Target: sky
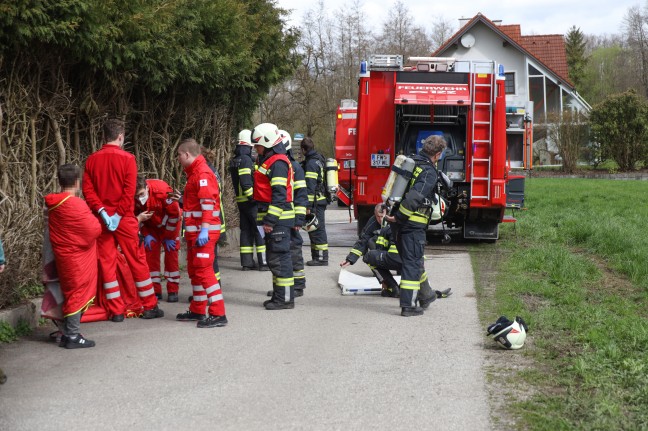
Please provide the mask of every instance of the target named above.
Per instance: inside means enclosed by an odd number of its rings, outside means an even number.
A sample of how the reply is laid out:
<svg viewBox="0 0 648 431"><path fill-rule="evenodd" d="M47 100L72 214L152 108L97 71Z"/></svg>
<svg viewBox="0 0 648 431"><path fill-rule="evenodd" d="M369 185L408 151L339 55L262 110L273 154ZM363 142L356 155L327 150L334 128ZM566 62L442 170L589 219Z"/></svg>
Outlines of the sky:
<svg viewBox="0 0 648 431"><path fill-rule="evenodd" d="M505 0L471 0L462 2L452 1L402 0L417 24L423 26L427 17L440 16L449 21L458 29L460 18L471 18L480 12L490 20L502 20L502 24L521 24L522 35L545 34L566 34L572 25L580 28L583 33L597 35L621 33L624 17L631 6L646 6L648 1L641 2L637 0L537 0L533 2ZM359 0L368 22L375 22L376 28L383 22L396 0ZM306 11L317 8L319 0L276 0L279 7L292 10L290 24L296 26ZM345 5L351 4L353 0L324 0L325 7L331 14Z"/></svg>

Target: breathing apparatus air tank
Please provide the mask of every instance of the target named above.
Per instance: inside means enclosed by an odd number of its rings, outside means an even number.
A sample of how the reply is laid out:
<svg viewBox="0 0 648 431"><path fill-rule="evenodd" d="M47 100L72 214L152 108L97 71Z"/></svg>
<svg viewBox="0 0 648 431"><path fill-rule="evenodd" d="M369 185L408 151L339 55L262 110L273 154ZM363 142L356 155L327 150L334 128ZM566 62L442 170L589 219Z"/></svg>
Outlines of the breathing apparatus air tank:
<svg viewBox="0 0 648 431"><path fill-rule="evenodd" d="M396 203L401 201L406 188L411 178L412 173L415 167L415 161L412 159L403 155L397 156L386 183L381 194L383 202Z"/></svg>
<svg viewBox="0 0 648 431"><path fill-rule="evenodd" d="M338 164L336 160L332 158L327 158L325 168L326 172L327 192L333 195L336 193L339 185L338 176Z"/></svg>

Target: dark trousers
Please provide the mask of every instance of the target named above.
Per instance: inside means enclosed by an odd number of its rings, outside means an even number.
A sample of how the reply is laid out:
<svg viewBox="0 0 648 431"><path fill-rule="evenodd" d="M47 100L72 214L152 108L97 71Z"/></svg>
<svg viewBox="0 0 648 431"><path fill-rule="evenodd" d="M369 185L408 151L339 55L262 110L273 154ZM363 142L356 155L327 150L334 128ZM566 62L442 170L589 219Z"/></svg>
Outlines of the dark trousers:
<svg viewBox="0 0 648 431"><path fill-rule="evenodd" d="M238 206L240 217L240 254L241 266L253 268L255 265L253 257L255 245L258 263L261 266L266 264L265 257L266 247L263 238L258 230L256 218L257 214L257 205L254 201L247 203L239 203Z"/></svg>
<svg viewBox="0 0 648 431"><path fill-rule="evenodd" d="M314 231L308 233L310 240L312 257L316 258L321 255L326 256L324 260L328 260L328 246L326 229L325 224L325 212L327 207L326 204L321 205L315 205L315 213L318 220L318 228Z"/></svg>
<svg viewBox="0 0 648 431"><path fill-rule="evenodd" d="M290 237L292 228L284 226L275 226L272 232L266 233L265 237L268 267L272 273L273 287L273 292L272 301L283 303L294 302L294 289L293 266L290 249L291 245Z"/></svg>
<svg viewBox="0 0 648 431"><path fill-rule="evenodd" d="M294 281L294 289L305 289L306 285L304 266L304 261L302 253L303 240L298 229L291 228L290 233L290 252L292 261L292 265Z"/></svg>
<svg viewBox="0 0 648 431"><path fill-rule="evenodd" d="M426 238L425 227L412 226L408 224L402 225L395 223L393 229L395 235L397 248L402 261L401 279L400 288L400 303L401 307L415 307L417 302L420 288L420 283L424 273L424 249L426 242Z"/></svg>

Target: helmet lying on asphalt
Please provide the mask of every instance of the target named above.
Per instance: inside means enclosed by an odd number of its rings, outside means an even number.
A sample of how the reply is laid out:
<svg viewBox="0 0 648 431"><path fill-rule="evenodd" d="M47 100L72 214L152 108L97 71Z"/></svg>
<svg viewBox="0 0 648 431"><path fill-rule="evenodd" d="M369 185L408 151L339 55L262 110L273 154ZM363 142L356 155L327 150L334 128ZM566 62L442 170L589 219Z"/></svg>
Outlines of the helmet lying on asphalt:
<svg viewBox="0 0 648 431"><path fill-rule="evenodd" d="M510 321L506 316L501 316L495 323L488 326L487 331L487 335L493 335L494 340L502 347L507 349L514 350L520 349L524 344L528 327L521 317L517 316L514 321Z"/></svg>

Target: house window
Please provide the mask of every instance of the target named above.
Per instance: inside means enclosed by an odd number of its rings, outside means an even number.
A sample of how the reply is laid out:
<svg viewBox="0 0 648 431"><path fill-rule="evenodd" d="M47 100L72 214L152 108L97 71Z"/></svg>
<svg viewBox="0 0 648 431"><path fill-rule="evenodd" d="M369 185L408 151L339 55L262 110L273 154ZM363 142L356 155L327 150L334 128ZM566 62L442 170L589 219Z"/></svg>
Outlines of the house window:
<svg viewBox="0 0 648 431"><path fill-rule="evenodd" d="M509 73L505 73L505 94L516 94L515 76L515 72L507 72Z"/></svg>

